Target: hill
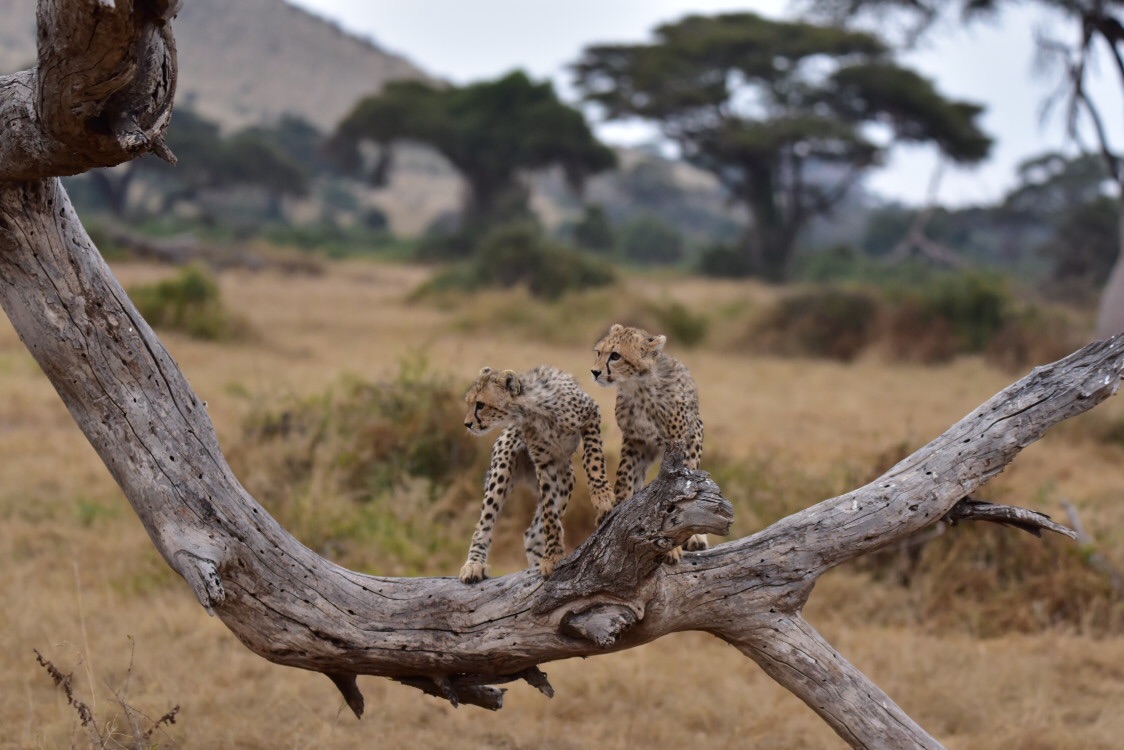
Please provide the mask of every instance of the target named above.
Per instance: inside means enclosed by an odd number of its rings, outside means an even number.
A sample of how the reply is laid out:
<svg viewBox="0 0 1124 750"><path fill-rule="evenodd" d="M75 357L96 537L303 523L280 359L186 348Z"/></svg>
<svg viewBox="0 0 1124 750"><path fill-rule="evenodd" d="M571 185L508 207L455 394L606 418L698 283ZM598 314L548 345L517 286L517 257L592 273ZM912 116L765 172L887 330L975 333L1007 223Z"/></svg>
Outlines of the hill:
<svg viewBox="0 0 1124 750"><path fill-rule="evenodd" d="M284 113L295 114L328 131L360 97L373 93L390 80L430 78L423 70L401 57L387 52L372 43L344 32L338 26L279 0L189 0L174 23L180 66L178 106L189 106L228 129L275 121ZM0 73L27 67L35 58L35 0L0 0L0 16L6 19L0 27Z"/></svg>
<svg viewBox="0 0 1124 750"><path fill-rule="evenodd" d="M190 108L229 131L251 125L272 124L284 114L297 115L327 134L360 98L380 90L388 81L402 79L435 80L417 65L304 10L280 0L188 0L174 22L180 70L176 107ZM604 205L617 222L637 214L661 215L692 237L709 237L744 219L739 209L730 209L713 177L681 162L664 160L648 152L622 152L622 170L600 176L590 183L587 198ZM388 187L353 186L361 206L376 206L386 215L395 234L418 235L434 221L459 210L462 188L459 177L442 157L425 147L407 146L401 149ZM0 0L0 75L27 67L35 62L35 0ZM582 209L557 174L541 174L534 182L535 208L550 226L578 216ZM305 215L320 215L319 202L312 201Z"/></svg>

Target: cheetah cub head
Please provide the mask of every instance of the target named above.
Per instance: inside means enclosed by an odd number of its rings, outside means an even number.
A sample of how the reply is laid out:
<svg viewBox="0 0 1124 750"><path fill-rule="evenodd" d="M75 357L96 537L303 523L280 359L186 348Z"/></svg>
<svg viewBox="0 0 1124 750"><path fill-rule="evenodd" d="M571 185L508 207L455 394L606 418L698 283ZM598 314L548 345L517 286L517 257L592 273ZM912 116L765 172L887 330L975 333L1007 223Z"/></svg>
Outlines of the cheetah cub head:
<svg viewBox="0 0 1124 750"><path fill-rule="evenodd" d="M591 372L597 384L607 387L617 383L647 374L655 363L666 342L666 336L650 334L642 329L614 324L606 335L594 346L595 362Z"/></svg>
<svg viewBox="0 0 1124 750"><path fill-rule="evenodd" d="M517 374L511 370L497 372L488 367L484 367L467 391L465 397L468 408L464 421L465 426L472 434L481 435L496 427L508 427L513 423L518 415L516 399L523 391Z"/></svg>

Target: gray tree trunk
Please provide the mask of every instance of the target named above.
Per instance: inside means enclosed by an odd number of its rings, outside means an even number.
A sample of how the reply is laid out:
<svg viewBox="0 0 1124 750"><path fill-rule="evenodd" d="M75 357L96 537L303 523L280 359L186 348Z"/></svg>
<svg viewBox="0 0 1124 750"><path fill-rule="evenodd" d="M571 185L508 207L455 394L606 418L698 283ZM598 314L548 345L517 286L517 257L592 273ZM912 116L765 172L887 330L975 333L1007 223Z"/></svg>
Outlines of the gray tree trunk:
<svg viewBox="0 0 1124 750"><path fill-rule="evenodd" d="M272 662L325 673L358 716L364 707L356 675L383 675L452 701L499 708L503 691L492 686L521 678L550 695L540 663L631 648L679 630L704 630L732 644L805 702L855 748L940 747L883 692L837 653L802 617L801 610L818 577L836 565L905 538L943 518L1014 518L1031 527L1057 528L1029 510L979 508L960 502L1057 422L1087 410L1116 392L1124 359L1124 340L1099 341L1009 386L871 484L796 513L751 536L685 557L676 567L659 563L663 553L696 533L726 533L731 519L730 507L706 473L684 469L681 453L673 447L656 482L614 510L593 536L563 561L547 581L531 570L466 587L455 578L391 578L358 574L324 560L292 538L239 484L222 455L209 416L175 363L131 303L82 228L56 175L125 161L146 150L161 151L175 80L174 44L166 22L175 9L155 0L74 0L66 3L41 0L39 67L0 80L0 119L8 128L0 146L0 305L127 497L162 557L183 577L202 606L221 619L248 648Z"/></svg>
<svg viewBox="0 0 1124 750"><path fill-rule="evenodd" d="M1124 331L1124 186L1121 186L1118 226L1119 240L1121 248L1116 261L1101 294L1095 328L1096 338L1104 338Z"/></svg>

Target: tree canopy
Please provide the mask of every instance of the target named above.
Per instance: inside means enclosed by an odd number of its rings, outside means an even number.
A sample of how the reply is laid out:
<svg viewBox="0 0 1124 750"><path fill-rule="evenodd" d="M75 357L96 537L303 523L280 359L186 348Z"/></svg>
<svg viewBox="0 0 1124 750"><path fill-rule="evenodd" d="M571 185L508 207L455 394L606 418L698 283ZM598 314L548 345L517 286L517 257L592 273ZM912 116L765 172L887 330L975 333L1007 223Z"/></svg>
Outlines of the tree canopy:
<svg viewBox="0 0 1124 750"><path fill-rule="evenodd" d="M587 101L600 105L609 119L641 118L656 121L687 159L717 176L734 199L748 206L753 221L746 245L755 271L776 281L784 277L801 229L815 216L829 212L866 170L879 164L892 141L932 143L954 162L973 163L987 156L992 141L976 124L982 106L944 99L929 80L893 62L885 45L875 35L837 27L767 19L750 12L712 16L692 16L658 27L652 44L592 46L575 65L577 86Z"/></svg>
<svg viewBox="0 0 1124 750"><path fill-rule="evenodd" d="M312 169L297 160L290 150L295 138L292 134L301 131L300 123L286 118L275 128L257 127L249 128L224 137L218 125L187 109L177 110L175 121L167 130L166 143L181 158L174 167L154 157L142 158L111 170L98 170L91 172L95 187L100 191L109 209L119 217L123 217L127 209L129 187L136 178L148 178L162 195L163 208L167 209L178 201L192 199L205 190L247 187L259 189L268 196L275 212L279 212L281 196L305 196L308 192Z"/></svg>
<svg viewBox="0 0 1124 750"><path fill-rule="evenodd" d="M377 184L386 179L394 144L407 140L427 143L443 155L469 184L465 208L466 224L482 224L527 212L528 191L519 178L524 171L559 166L572 187L579 190L588 176L616 165L613 152L597 141L581 113L558 100L550 82L535 83L520 71L494 80L469 85L440 87L417 81L390 83L380 94L361 100L339 125L330 145L338 161L355 169L363 165L361 146L365 141L379 147L381 153L371 175Z"/></svg>
<svg viewBox="0 0 1124 750"><path fill-rule="evenodd" d="M1046 59L1052 61L1063 83L1045 104L1051 105L1064 97L1067 126L1070 136L1080 144L1082 138L1081 119L1083 114L1093 133L1104 168L1117 185L1117 200L1124 200L1124 159L1112 142L1101 111L1105 102L1096 102L1086 87L1091 72L1096 70L1096 57L1102 49L1107 51L1122 90L1124 86L1124 0L1035 0L1031 3L1020 3L1015 0L821 0L807 4L818 16L842 23L858 16L875 16L881 20L901 15L914 21L911 37L929 29L941 15L954 15L965 23L995 15L1007 7L1029 4L1056 14L1058 18L1070 22L1078 33L1070 38L1057 37L1055 25L1038 35L1037 42ZM1124 254L1118 249L1116 262L1108 274L1101 300L1096 327L1098 336L1108 335L1124 328ZM1082 255L1085 249L1075 248L1077 254ZM1102 204L1100 218L1105 218Z"/></svg>

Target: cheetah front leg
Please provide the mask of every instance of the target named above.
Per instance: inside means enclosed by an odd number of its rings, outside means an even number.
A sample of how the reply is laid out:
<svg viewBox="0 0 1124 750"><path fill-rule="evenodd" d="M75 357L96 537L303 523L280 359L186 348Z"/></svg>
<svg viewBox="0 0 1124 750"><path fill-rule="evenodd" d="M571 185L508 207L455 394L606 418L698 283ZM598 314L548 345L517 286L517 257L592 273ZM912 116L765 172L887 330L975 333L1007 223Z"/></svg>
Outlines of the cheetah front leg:
<svg viewBox="0 0 1124 750"><path fill-rule="evenodd" d="M622 445L622 454L616 477L615 492L618 503L636 494L643 488L648 469L655 456L652 444L626 438ZM682 547L675 547L667 552L662 558L666 564L676 564L681 560Z"/></svg>
<svg viewBox="0 0 1124 750"><path fill-rule="evenodd" d="M703 439L702 426L700 423L696 432L686 442L686 469L696 470L700 467ZM691 536L683 546L685 551L696 551L708 549L709 545L707 534L696 534Z"/></svg>
<svg viewBox="0 0 1124 750"><path fill-rule="evenodd" d="M596 421L586 425L581 434L583 449L582 464L587 478L592 502L596 511L596 523L599 524L604 517L615 505L617 501L608 481L600 428L599 416Z"/></svg>
<svg viewBox="0 0 1124 750"><path fill-rule="evenodd" d="M538 563L540 573L544 578L549 576L558 562L564 555L564 533L562 519L574 486L574 473L570 460L559 461L544 455L537 456L532 452L539 485L539 504L536 517L541 523L539 529L543 544L543 554Z"/></svg>
<svg viewBox="0 0 1124 750"><path fill-rule="evenodd" d="M467 559L459 574L460 580L465 583L477 583L486 577L488 555L492 541L492 532L501 510L510 493L513 482L513 472L518 455L525 448L521 433L517 429L508 428L499 435L493 447L490 467L485 477L484 494L480 517L474 531Z"/></svg>
<svg viewBox="0 0 1124 750"><path fill-rule="evenodd" d="M651 452L646 443L626 437L622 444L620 462L618 466L615 481L615 505L631 497L643 488L644 479L651 460Z"/></svg>

